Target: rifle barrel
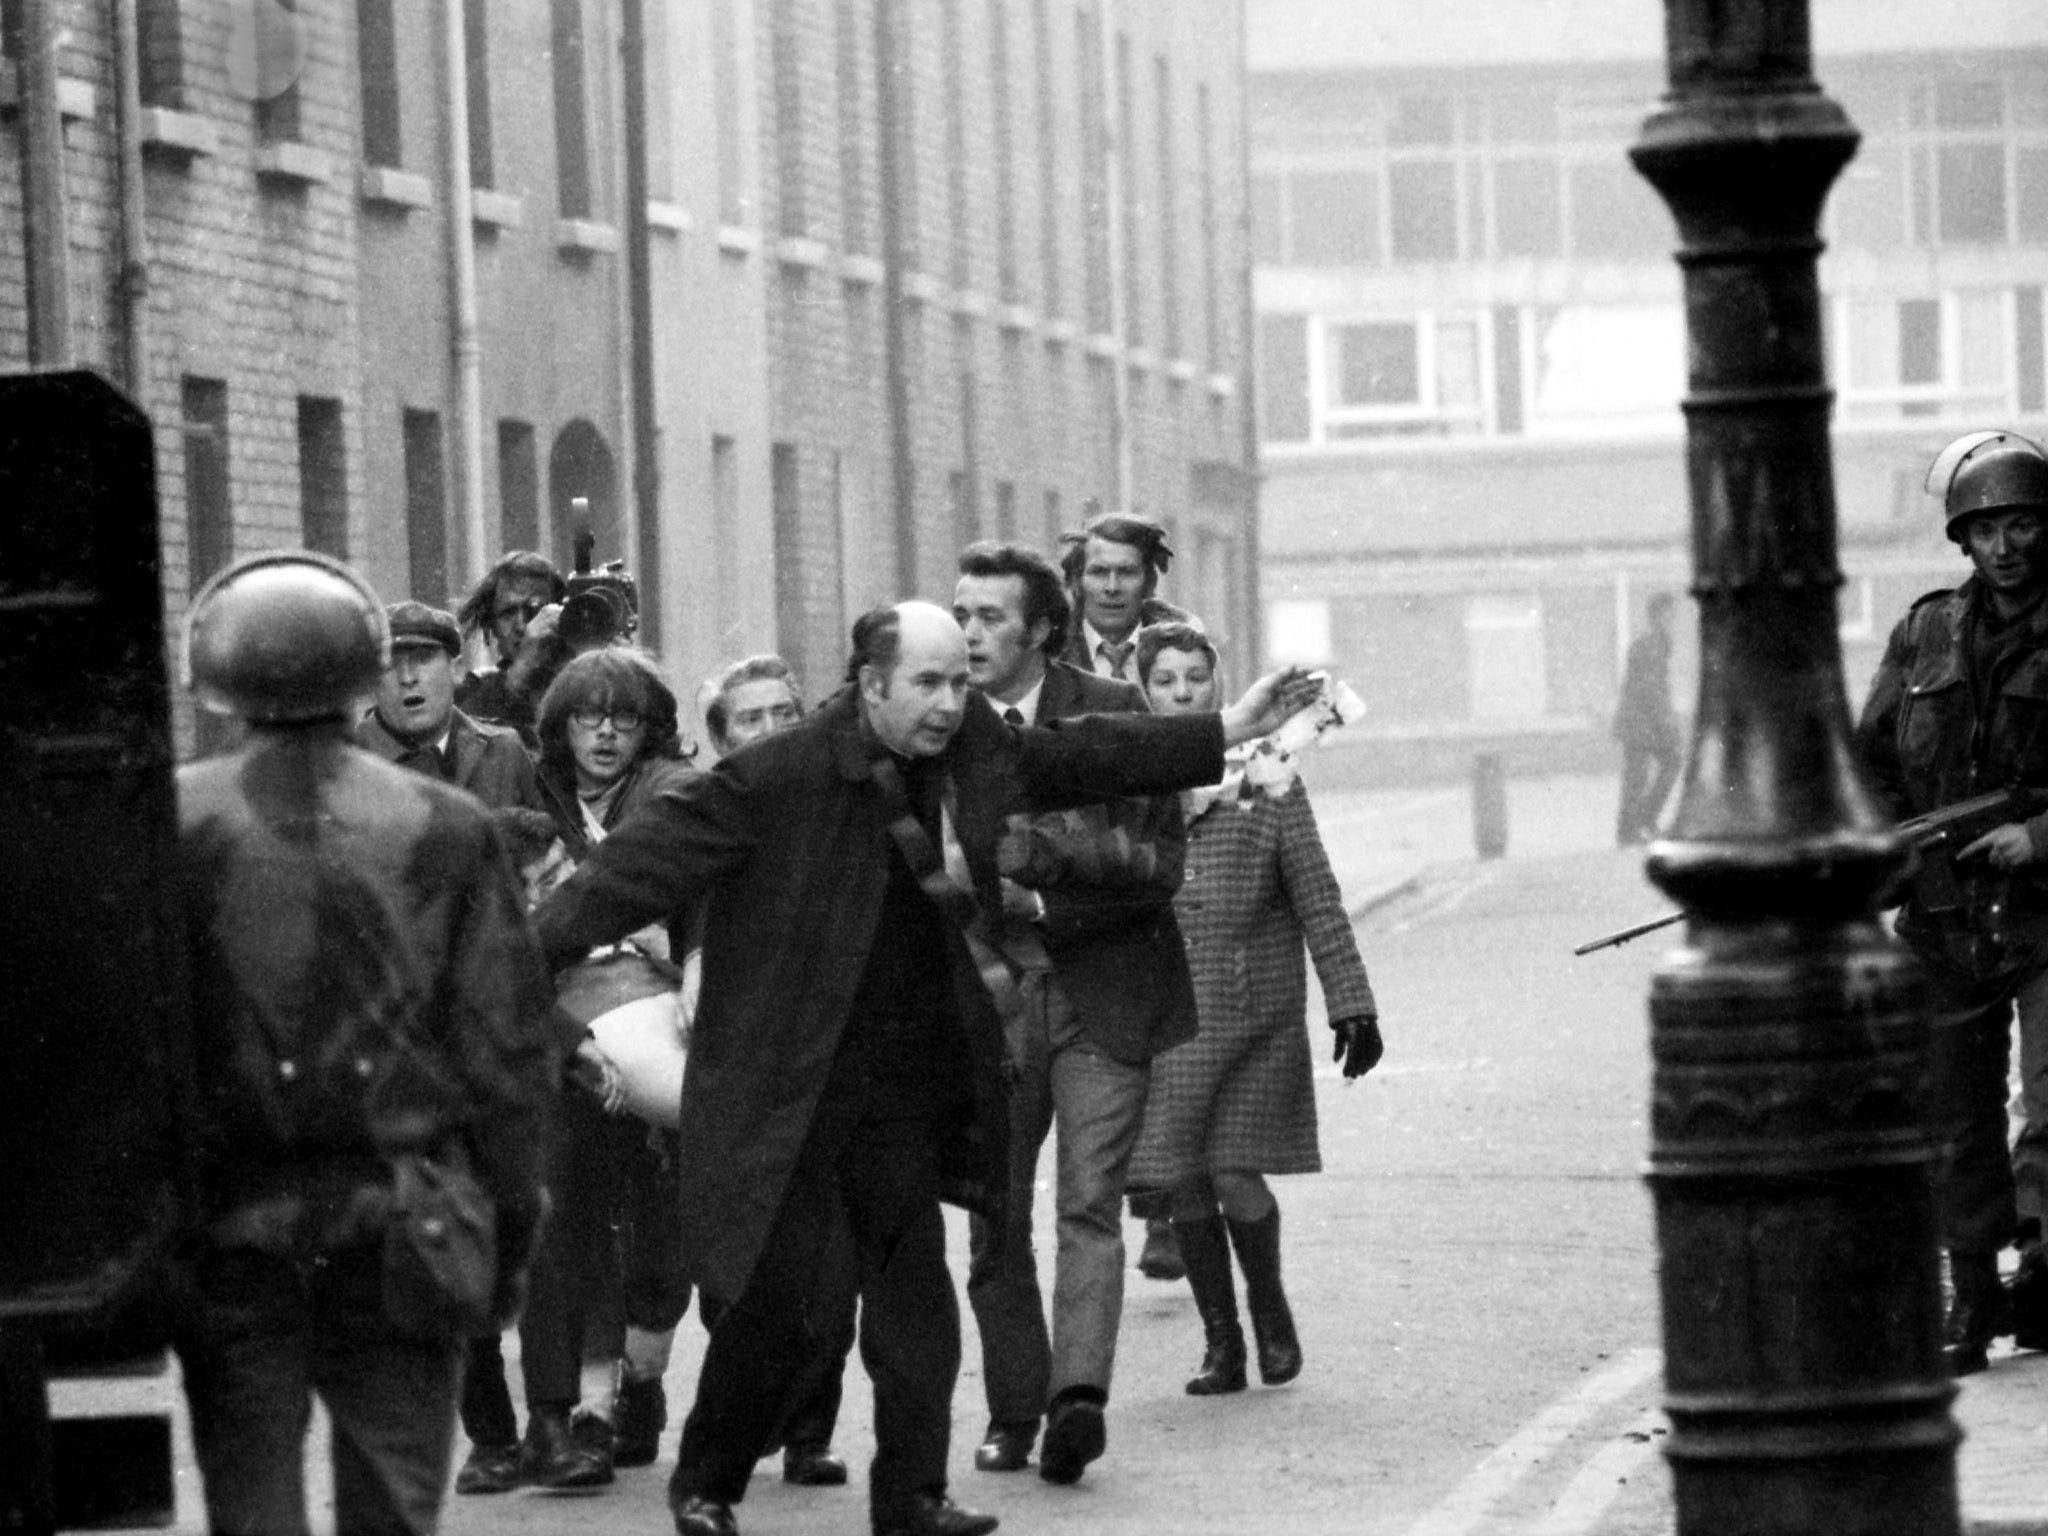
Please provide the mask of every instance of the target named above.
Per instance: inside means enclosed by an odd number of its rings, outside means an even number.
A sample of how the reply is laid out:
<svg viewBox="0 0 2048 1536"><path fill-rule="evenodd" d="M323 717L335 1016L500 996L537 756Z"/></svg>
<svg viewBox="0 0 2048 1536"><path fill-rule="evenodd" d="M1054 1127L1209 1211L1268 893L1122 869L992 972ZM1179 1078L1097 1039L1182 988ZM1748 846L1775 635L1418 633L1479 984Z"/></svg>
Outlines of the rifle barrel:
<svg viewBox="0 0 2048 1536"><path fill-rule="evenodd" d="M1577 957L1608 947L1615 947L1646 934L1675 924L1683 920L1686 914L1681 911L1625 928L1576 947L1572 953Z"/></svg>

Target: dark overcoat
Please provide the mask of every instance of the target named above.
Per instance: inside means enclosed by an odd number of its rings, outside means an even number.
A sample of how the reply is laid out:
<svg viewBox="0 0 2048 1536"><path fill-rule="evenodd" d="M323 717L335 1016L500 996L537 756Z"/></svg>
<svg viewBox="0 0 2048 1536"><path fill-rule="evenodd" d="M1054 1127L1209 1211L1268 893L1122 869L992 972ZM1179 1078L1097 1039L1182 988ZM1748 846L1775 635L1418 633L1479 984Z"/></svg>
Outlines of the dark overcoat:
<svg viewBox="0 0 2048 1536"><path fill-rule="evenodd" d="M448 743L451 766L444 780L470 792L492 808L516 807L543 808L537 790L534 764L516 730L473 720L459 708L451 712ZM393 763L407 760L408 748L387 729L374 710L356 727L356 744Z"/></svg>
<svg viewBox="0 0 2048 1536"><path fill-rule="evenodd" d="M870 765L880 749L867 729L858 695L849 687L800 724L744 746L708 771L666 791L610 835L536 914L544 949L558 967L655 919L704 903L703 994L683 1089L681 1220L694 1281L713 1296L740 1296L761 1251L823 1092L877 930L892 844ZM1092 716L1046 728L1012 729L976 694L941 762L953 788L957 833L983 912L1001 913L996 847L1009 812L1094 803L1113 796L1154 794L1217 779L1223 768L1219 717ZM1007 1150L1001 1024L962 940L948 923L944 964L975 1079L967 1110L941 1134L942 1195L1000 1220Z"/></svg>

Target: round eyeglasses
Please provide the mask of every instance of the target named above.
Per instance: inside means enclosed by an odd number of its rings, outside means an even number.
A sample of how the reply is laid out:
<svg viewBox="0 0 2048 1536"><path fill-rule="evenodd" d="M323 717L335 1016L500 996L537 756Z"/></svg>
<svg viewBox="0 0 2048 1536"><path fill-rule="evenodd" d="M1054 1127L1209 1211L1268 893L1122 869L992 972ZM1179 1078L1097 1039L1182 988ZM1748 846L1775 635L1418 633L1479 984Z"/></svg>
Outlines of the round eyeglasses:
<svg viewBox="0 0 2048 1536"><path fill-rule="evenodd" d="M617 731L629 732L639 729L645 721L642 713L636 709L625 708L608 710L594 707L577 707L570 712L570 720L579 727L588 730L595 730L608 718Z"/></svg>

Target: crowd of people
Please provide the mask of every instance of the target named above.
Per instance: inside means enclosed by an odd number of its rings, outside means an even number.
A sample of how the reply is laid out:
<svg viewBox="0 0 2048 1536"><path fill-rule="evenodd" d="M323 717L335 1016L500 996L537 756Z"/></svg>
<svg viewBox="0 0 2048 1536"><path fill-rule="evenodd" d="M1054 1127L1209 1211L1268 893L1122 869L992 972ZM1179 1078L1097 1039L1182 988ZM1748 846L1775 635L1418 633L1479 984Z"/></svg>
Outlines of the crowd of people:
<svg viewBox="0 0 2048 1536"><path fill-rule="evenodd" d="M563 638L564 575L538 554L506 554L455 614L412 600L386 606L344 565L299 552L231 566L194 599L187 655L200 702L247 725L237 745L182 770L183 862L205 1088L201 1224L178 1254L173 1313L214 1530L303 1529L299 1463L311 1393L329 1407L342 1529L430 1531L452 1472L458 1495L600 1487L662 1455L671 1349L694 1293L707 1338L668 1487L680 1536L728 1536L757 1461L780 1449L785 1480L825 1488L850 1480L833 1443L846 1360L857 1343L876 1398L868 1506L875 1536L981 1536L998 1522L950 1499L948 1465L961 1333L940 1202L971 1212L968 1299L979 1330L989 1420L974 1465L1071 1485L1104 1453L1126 1263L1124 1205L1148 1219L1144 1272L1188 1279L1204 1334L1192 1395L1244 1391L1248 1360L1231 1261L1241 1270L1260 1379L1291 1381L1304 1355L1281 1280L1280 1212L1267 1178L1319 1168L1304 970L1314 960L1347 1078L1379 1061L1378 1011L1303 789L1246 780L1239 755L1318 697L1320 679L1283 668L1225 704L1216 639L1157 591L1173 555L1159 524L1110 513L1065 539L1059 561L1014 542L964 549L950 604L905 600L859 619L842 687L813 703L780 657L740 660L699 691L705 753L661 664L620 629L577 648ZM1048 1308L1034 1256L1036 1167L1054 1139L1053 1288ZM436 1327L392 1299L421 1261L450 1305ZM501 1341L517 1327L522 1430Z"/></svg>

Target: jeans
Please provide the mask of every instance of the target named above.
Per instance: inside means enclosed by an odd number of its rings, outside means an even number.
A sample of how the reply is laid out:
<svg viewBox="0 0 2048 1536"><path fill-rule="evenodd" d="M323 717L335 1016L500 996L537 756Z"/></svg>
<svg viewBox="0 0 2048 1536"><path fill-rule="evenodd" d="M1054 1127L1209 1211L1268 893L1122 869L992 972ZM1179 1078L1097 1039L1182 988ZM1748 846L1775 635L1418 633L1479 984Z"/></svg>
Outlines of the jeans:
<svg viewBox="0 0 2048 1536"><path fill-rule="evenodd" d="M304 1443L316 1394L329 1412L337 1529L351 1536L422 1536L435 1528L450 1470L461 1341L422 1341L397 1334L386 1321L382 1307L381 1246L375 1243L305 1260L197 1243L175 1263L171 1283L173 1339L180 1358L211 1531L217 1536L304 1536L308 1529L303 1478Z"/></svg>
<svg viewBox="0 0 2048 1536"><path fill-rule="evenodd" d="M980 1217L971 1222L968 1293L982 1338L985 1386L991 1422L1008 1426L1034 1423L1058 1394L1078 1386L1108 1395L1123 1295L1125 1254L1120 1216L1126 1175L1142 1122L1150 1076L1148 1066L1117 1061L1089 1042L1055 981L1031 978L1033 1017L1010 1102L1009 1234L1000 1245ZM1034 1184L1040 1150L1056 1123L1057 1239L1051 1325L1047 1325L1032 1246Z"/></svg>

